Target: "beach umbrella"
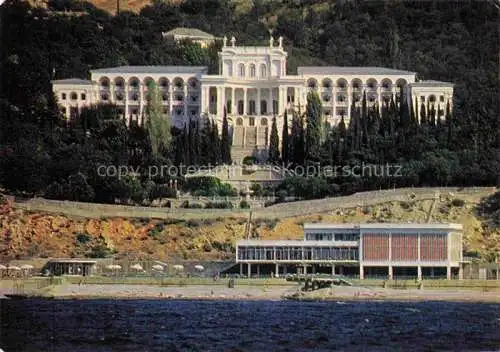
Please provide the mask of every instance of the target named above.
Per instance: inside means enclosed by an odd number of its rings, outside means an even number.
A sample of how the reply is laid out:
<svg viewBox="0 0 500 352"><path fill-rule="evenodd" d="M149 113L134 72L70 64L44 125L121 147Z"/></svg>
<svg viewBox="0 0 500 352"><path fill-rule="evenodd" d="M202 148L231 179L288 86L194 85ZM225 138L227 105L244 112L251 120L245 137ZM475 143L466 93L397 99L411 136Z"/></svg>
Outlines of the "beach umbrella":
<svg viewBox="0 0 500 352"><path fill-rule="evenodd" d="M153 270L158 271L163 271L164 269L165 268L161 265L157 264L158 265L153 265L152 268Z"/></svg>
<svg viewBox="0 0 500 352"><path fill-rule="evenodd" d="M172 267L176 270L180 271L184 270L184 266L182 265L175 265Z"/></svg>
<svg viewBox="0 0 500 352"><path fill-rule="evenodd" d="M142 271L143 269L143 267L139 264L135 264L131 266L130 269L138 271Z"/></svg>
<svg viewBox="0 0 500 352"><path fill-rule="evenodd" d="M117 270L121 269L121 266L119 265L110 265L106 266L106 269L113 270Z"/></svg>
<svg viewBox="0 0 500 352"><path fill-rule="evenodd" d="M25 264L21 266L21 269L26 270L30 270L34 268L34 266L27 264Z"/></svg>
<svg viewBox="0 0 500 352"><path fill-rule="evenodd" d="M198 271L203 271L204 269L205 268L201 265L195 265L194 268Z"/></svg>

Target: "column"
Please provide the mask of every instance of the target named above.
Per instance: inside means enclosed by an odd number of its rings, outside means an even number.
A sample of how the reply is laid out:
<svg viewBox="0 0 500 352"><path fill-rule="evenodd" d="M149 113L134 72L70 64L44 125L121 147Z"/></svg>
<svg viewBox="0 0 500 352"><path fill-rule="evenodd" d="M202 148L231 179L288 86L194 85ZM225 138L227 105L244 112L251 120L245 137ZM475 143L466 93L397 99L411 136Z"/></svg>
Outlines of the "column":
<svg viewBox="0 0 500 352"><path fill-rule="evenodd" d="M463 264L459 263L459 273L458 271L459 280L463 280L464 279L463 276ZM498 268L497 270L497 280L498 278Z"/></svg>
<svg viewBox="0 0 500 352"><path fill-rule="evenodd" d="M295 109L298 105L299 101L299 91L298 87L294 87L294 99L292 107Z"/></svg>
<svg viewBox="0 0 500 352"><path fill-rule="evenodd" d="M417 261L420 262L421 260L421 235L419 232L417 235Z"/></svg>
<svg viewBox="0 0 500 352"><path fill-rule="evenodd" d="M417 267L417 278L419 281L422 280L422 268L419 264Z"/></svg>
<svg viewBox="0 0 500 352"><path fill-rule="evenodd" d="M260 264L257 264L257 276L260 277Z"/></svg>
<svg viewBox="0 0 500 352"><path fill-rule="evenodd" d="M230 90L232 91L231 100L231 111L232 115L237 115L236 104L235 88L234 87Z"/></svg>
<svg viewBox="0 0 500 352"><path fill-rule="evenodd" d="M243 263L240 263L240 276L244 275L243 274Z"/></svg>
<svg viewBox="0 0 500 352"><path fill-rule="evenodd" d="M268 108L270 113L273 114L274 114L273 108L274 110L273 99L273 89L271 86L269 89L269 95Z"/></svg>
<svg viewBox="0 0 500 352"><path fill-rule="evenodd" d="M343 275L343 266L340 266L339 269L339 275Z"/></svg>
<svg viewBox="0 0 500 352"><path fill-rule="evenodd" d="M305 265L303 265L303 274L306 275L307 273L307 266Z"/></svg>
<svg viewBox="0 0 500 352"><path fill-rule="evenodd" d="M360 265L359 270L359 276L360 280L363 280L364 278L364 269L363 265Z"/></svg>
<svg viewBox="0 0 500 352"><path fill-rule="evenodd" d="M248 276L250 279L251 275L251 263L248 263Z"/></svg>
<svg viewBox="0 0 500 352"><path fill-rule="evenodd" d="M169 86L168 96L169 100L169 112L168 110L169 116L173 117L172 108L173 110L173 90L172 83L170 83Z"/></svg>
<svg viewBox="0 0 500 352"><path fill-rule="evenodd" d="M347 118L350 122L351 113L352 97L352 87L350 83L348 83L347 96L347 105L348 103L347 110Z"/></svg>
<svg viewBox="0 0 500 352"><path fill-rule="evenodd" d="M222 106L222 98L221 100L222 94L222 88L219 86L216 87L217 93L217 98L216 100L217 104L216 113L218 117L222 117L222 111L223 113Z"/></svg>
<svg viewBox="0 0 500 352"><path fill-rule="evenodd" d="M388 270L388 279L391 280L393 279L393 269L392 265L389 265Z"/></svg>
<svg viewBox="0 0 500 352"><path fill-rule="evenodd" d="M224 110L226 106L225 90L225 86L222 86L221 89L221 97L220 95L222 109L221 110L221 117L224 112Z"/></svg>
<svg viewBox="0 0 500 352"><path fill-rule="evenodd" d="M331 272L332 276L335 275L335 264L332 264L331 267Z"/></svg>
<svg viewBox="0 0 500 352"><path fill-rule="evenodd" d="M279 277L279 265L277 262L275 265L275 277Z"/></svg>
<svg viewBox="0 0 500 352"><path fill-rule="evenodd" d="M115 85L114 83L110 83L110 101L113 103L115 103Z"/></svg>
<svg viewBox="0 0 500 352"><path fill-rule="evenodd" d="M279 87L278 94L278 116L282 115L283 111L284 100L283 97L283 88L281 87Z"/></svg>
<svg viewBox="0 0 500 352"><path fill-rule="evenodd" d="M259 88L257 88L257 96L256 109L256 113L258 116L261 115L261 103L260 105L261 97L261 89Z"/></svg>
<svg viewBox="0 0 500 352"><path fill-rule="evenodd" d="M244 92L243 107L243 115L247 115L247 88L245 88L247 87L243 88Z"/></svg>
<svg viewBox="0 0 500 352"><path fill-rule="evenodd" d="M188 92L187 83L185 83L184 86L184 98L183 102L184 106L184 118L187 119L188 117Z"/></svg>
<svg viewBox="0 0 500 352"><path fill-rule="evenodd" d="M447 265L447 279L450 280L451 280L451 266L449 265Z"/></svg>
<svg viewBox="0 0 500 352"><path fill-rule="evenodd" d="M388 251L388 256L389 264L392 260L392 233L389 233L388 246L389 246Z"/></svg>

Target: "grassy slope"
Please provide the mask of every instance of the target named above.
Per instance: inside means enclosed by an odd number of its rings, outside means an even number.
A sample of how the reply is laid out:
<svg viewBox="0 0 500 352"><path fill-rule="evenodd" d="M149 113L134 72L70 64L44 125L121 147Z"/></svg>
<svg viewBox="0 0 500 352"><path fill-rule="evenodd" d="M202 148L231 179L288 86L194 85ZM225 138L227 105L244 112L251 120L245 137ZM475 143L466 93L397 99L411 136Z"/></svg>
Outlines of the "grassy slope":
<svg viewBox="0 0 500 352"><path fill-rule="evenodd" d="M207 260L232 258L235 241L242 238L245 232L245 219L225 218L194 220L173 220L125 219L121 218L99 219L71 218L55 214L41 213L33 213L13 208L6 203L0 211L0 259L10 259L14 257L53 257L84 256L90 252L90 248L100 243L116 251L116 258L192 259ZM252 235L264 239L302 239L302 226L303 222L330 222L334 223L353 222L425 222L433 200L425 200L412 203L404 202L388 202L372 206L341 209L334 212L297 217L271 220L254 219ZM462 196L466 203L462 206L452 206L449 199L444 199L436 204L432 220L438 222L456 222L464 224L464 237L466 248L483 252L488 248L498 247L500 243L500 232L485 232L481 220L475 214L475 206L480 198ZM85 243L77 241L77 234L87 234L89 241Z"/></svg>

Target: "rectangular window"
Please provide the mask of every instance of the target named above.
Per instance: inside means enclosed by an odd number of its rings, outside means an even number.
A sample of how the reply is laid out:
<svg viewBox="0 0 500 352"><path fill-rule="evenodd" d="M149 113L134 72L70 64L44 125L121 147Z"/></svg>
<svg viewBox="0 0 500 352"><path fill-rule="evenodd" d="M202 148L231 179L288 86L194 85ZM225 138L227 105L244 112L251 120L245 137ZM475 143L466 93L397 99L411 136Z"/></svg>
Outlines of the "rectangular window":
<svg viewBox="0 0 500 352"><path fill-rule="evenodd" d="M421 102L425 102L425 96L421 96L420 98Z"/></svg>
<svg viewBox="0 0 500 352"><path fill-rule="evenodd" d="M440 97L440 102L444 102L444 97L442 94Z"/></svg>

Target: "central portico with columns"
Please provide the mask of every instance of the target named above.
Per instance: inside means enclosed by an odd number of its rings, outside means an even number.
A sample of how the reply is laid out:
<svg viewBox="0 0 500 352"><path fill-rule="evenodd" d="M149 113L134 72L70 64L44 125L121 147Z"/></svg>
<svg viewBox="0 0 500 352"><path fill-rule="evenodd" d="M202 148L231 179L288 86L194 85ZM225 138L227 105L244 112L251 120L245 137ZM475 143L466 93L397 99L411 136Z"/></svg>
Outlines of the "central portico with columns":
<svg viewBox="0 0 500 352"><path fill-rule="evenodd" d="M216 121L221 126L225 108L229 124L232 129L232 153L233 159L238 160L245 156L255 155L261 158L266 158L269 137L273 118L276 117L278 131L282 131L284 110L304 103L304 83L302 77L296 76L286 76L287 53L283 50L283 37L278 38L277 44L271 36L268 46L236 46L236 40L233 36L230 41L224 36L222 49L219 53L219 75L201 75L202 94L201 109L202 115L208 116Z"/></svg>

